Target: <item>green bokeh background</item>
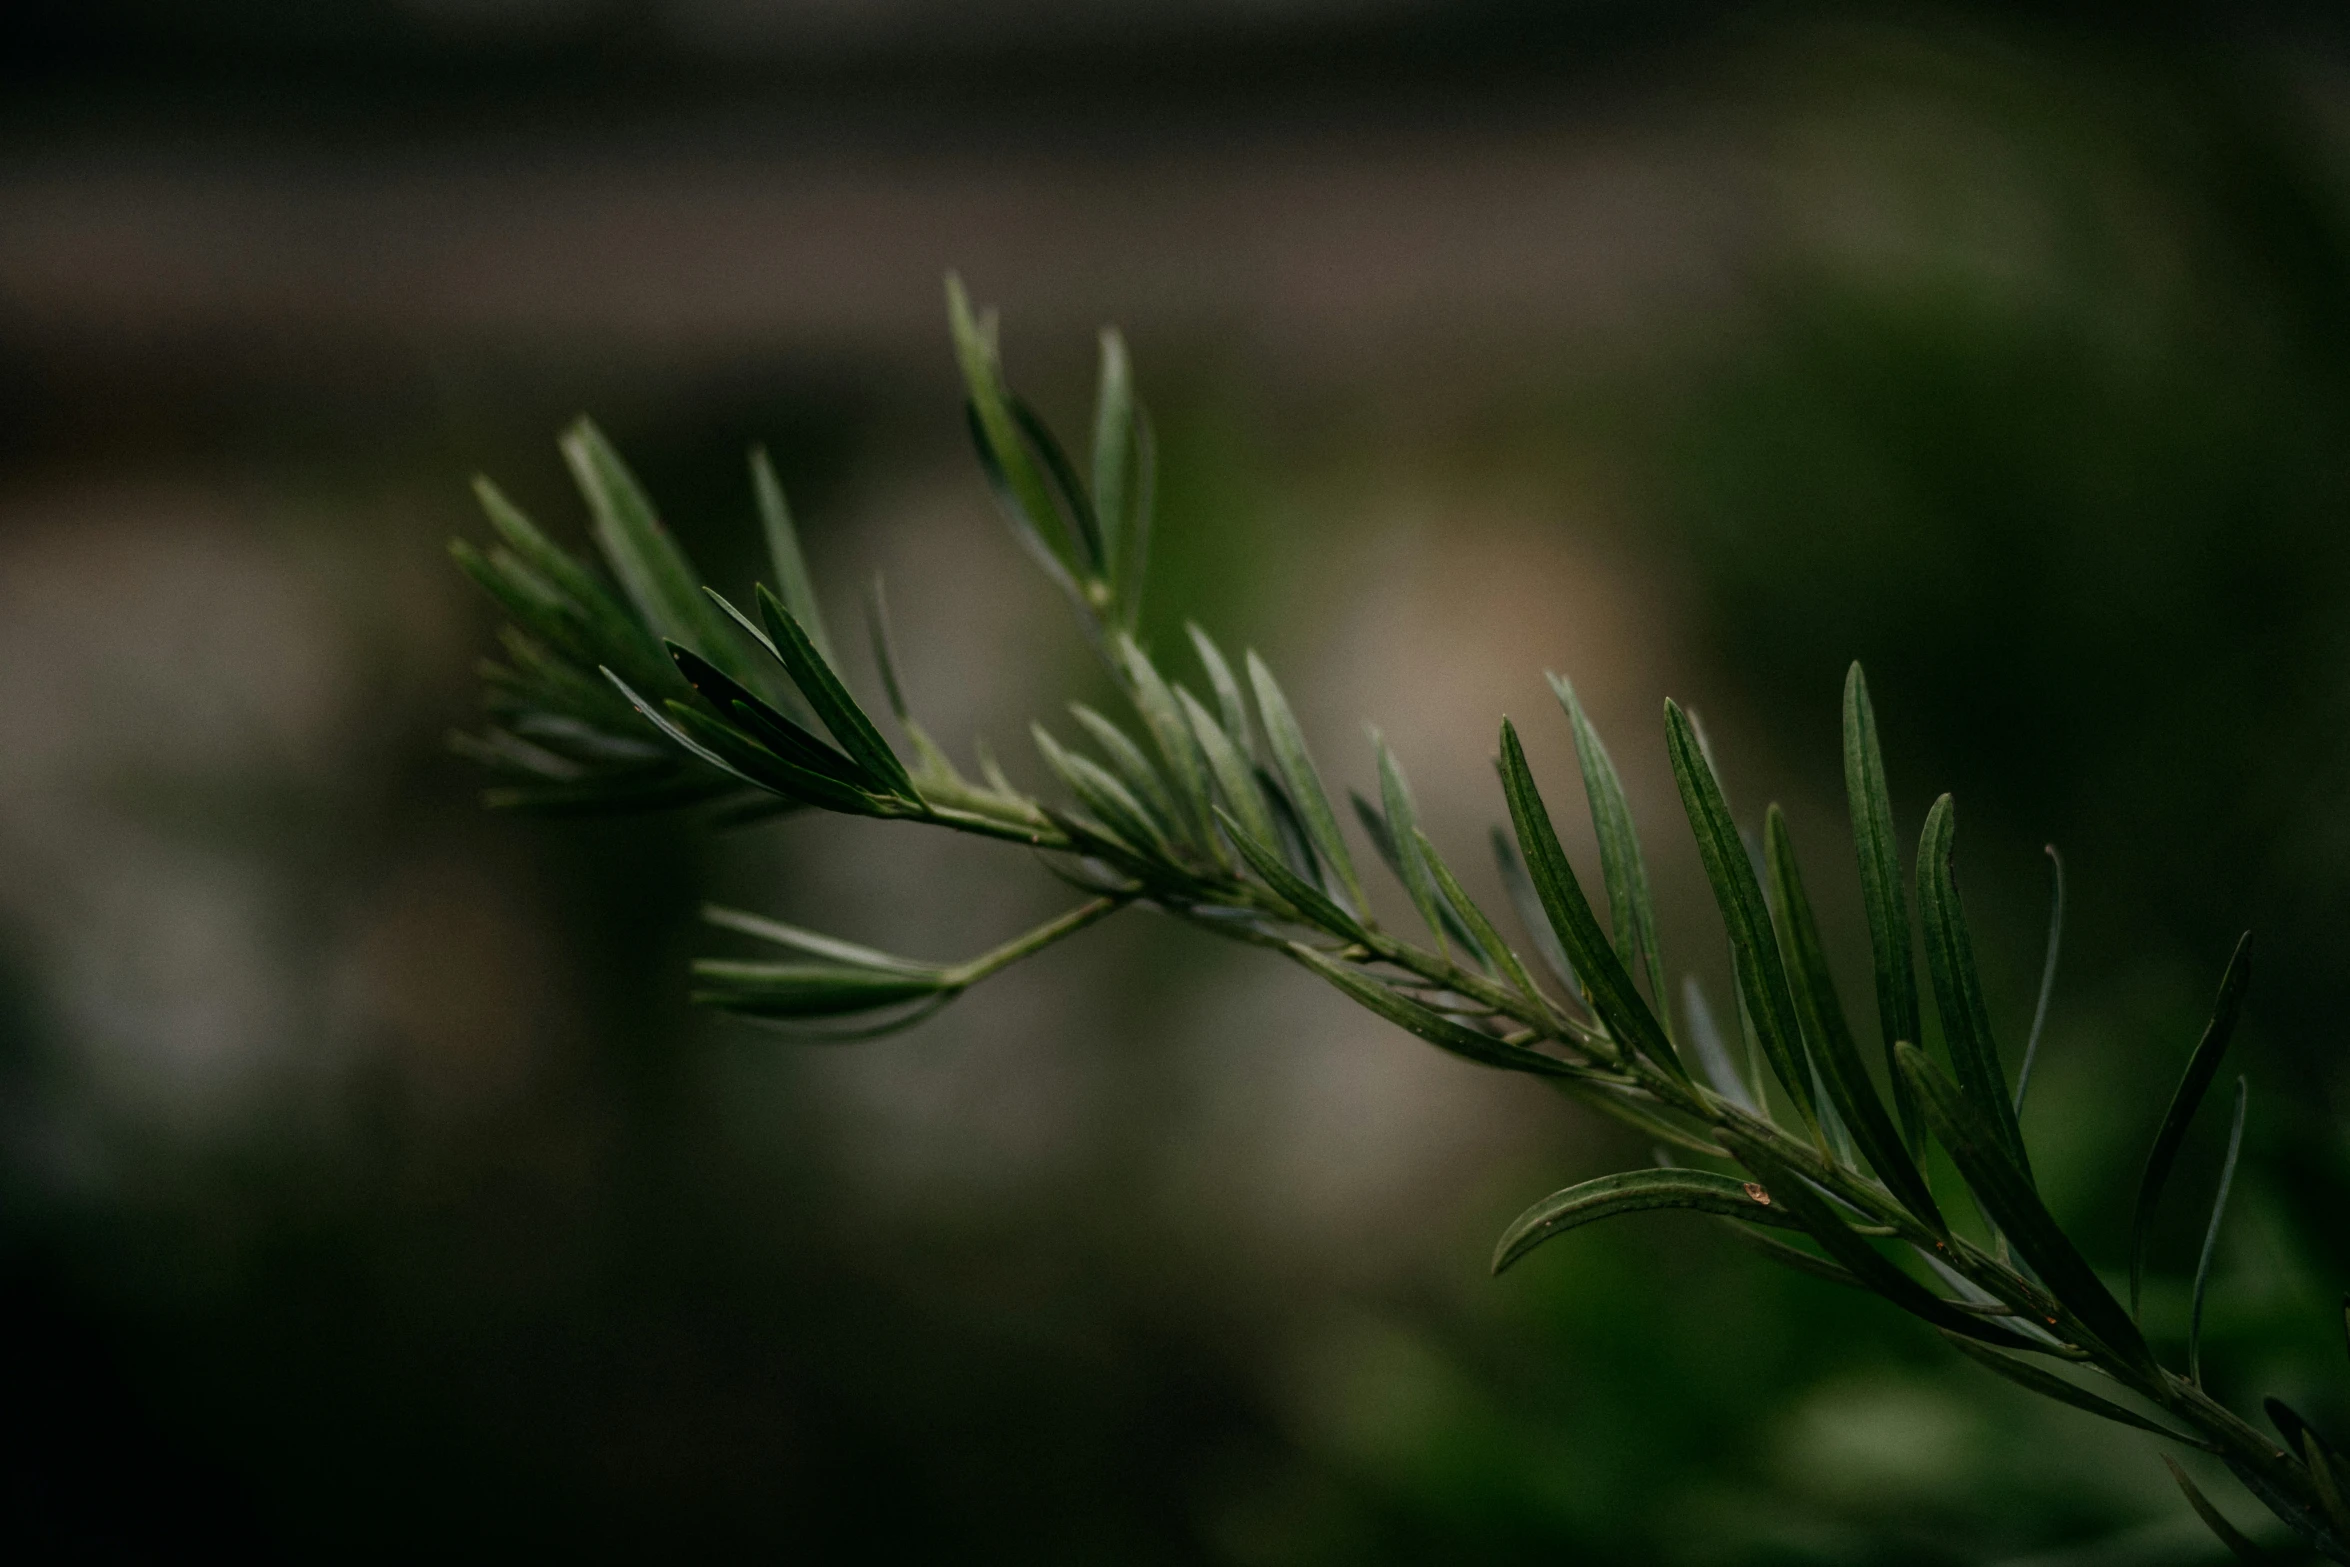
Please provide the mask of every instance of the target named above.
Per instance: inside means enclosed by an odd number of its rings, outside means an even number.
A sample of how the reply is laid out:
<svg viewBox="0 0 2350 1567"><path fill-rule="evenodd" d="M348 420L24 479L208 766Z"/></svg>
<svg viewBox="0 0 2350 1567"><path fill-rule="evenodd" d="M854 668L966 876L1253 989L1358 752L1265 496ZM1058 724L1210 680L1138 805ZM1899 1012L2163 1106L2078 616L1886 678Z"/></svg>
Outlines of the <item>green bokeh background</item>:
<svg viewBox="0 0 2350 1567"><path fill-rule="evenodd" d="M0 1525L28 1554L233 1548L254 1559L512 1555L1181 1562L2185 1562L2218 1560L2141 1439L1998 1385L1904 1321L1670 1217L1581 1232L1496 1283L1484 1263L1500 1225L1552 1186L1646 1157L1625 1134L1424 1053L1255 957L1130 914L887 1043L811 1054L688 1011L695 906L715 896L931 957L971 952L1055 906L1052 883L1016 858L817 820L716 837L680 820L539 823L486 816L444 747L493 624L441 556L479 469L577 539L551 434L584 407L616 437L712 577L738 587L756 570L742 448L772 447L839 617L886 567L916 698L958 748L1104 691L1072 626L1019 564L962 450L936 278L950 264L1005 307L1013 376L1075 426L1097 320L1125 322L1162 438L1161 548L1148 617L1162 650L1194 616L1285 670L1332 772L1364 782L1353 723L1382 724L1463 863L1498 810L1483 759L1499 714L1545 724L1545 662L1591 691L1659 863L1667 947L1720 991L1720 938L1663 778L1660 699L1702 706L1742 811L1787 802L1863 1015L1857 900L1840 856L1836 696L1849 659L1869 665L1904 826L1956 792L1965 882L2011 1063L2032 1005L2051 841L2072 875L2065 964L2027 1124L2053 1204L2111 1266L2143 1148L2237 931L2258 929L2249 1135L2207 1333L2213 1385L2246 1410L2269 1392L2350 1431L2339 1328L2350 1168L2338 1047L2350 881L2350 248L2345 40L2322 12L1305 5L851 8L545 3L32 7L8 20L0 166L0 1257L15 1445ZM2173 1190L2148 1319L2175 1346L2221 1129L2200 1126Z"/></svg>

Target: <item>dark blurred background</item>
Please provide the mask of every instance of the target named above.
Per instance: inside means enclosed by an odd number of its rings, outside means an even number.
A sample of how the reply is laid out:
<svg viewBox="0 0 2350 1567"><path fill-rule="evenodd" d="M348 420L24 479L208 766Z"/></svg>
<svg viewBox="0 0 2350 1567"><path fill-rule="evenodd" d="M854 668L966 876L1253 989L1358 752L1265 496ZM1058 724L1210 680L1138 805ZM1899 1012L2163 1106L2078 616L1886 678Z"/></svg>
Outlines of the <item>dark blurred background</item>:
<svg viewBox="0 0 2350 1567"><path fill-rule="evenodd" d="M578 541L552 434L581 410L602 420L714 578L756 569L744 446L771 444L837 616L885 569L916 704L961 754L1100 688L1075 630L995 521L963 444L939 285L949 267L1003 307L1010 372L1065 427L1083 423L1095 326L1123 323L1163 439L1162 549L1148 619L1170 656L1187 615L1282 667L1331 772L1369 782L1358 722L1381 724L1462 866L1501 813L1485 758L1507 710L1565 801L1573 764L1539 672L1574 676L1626 771L1661 880L1667 946L1719 988L1721 939L1661 761L1661 697L1701 708L1742 810L1787 803L1864 1016L1866 963L1841 827L1836 700L1847 660L1869 664L1906 830L1945 787L2011 1062L2038 979L2049 840L2068 852L2073 920L2028 1124L2053 1201L2112 1263L2141 1152L2237 931L2258 927L2249 1149L2213 1292L2210 1375L2240 1408L2273 1391L2342 1426L2350 794L2350 41L2332 9L1440 4L1430 0L381 0L13 4L0 19L0 1402L15 1429L0 1528L14 1555L875 1559L899 1550L1037 1562L2196 1562L2216 1556L2141 1439L1998 1385L1901 1320L1666 1217L1580 1233L1498 1282L1484 1268L1499 1225L1545 1190L1646 1156L1634 1139L1395 1035L1288 969L1134 913L992 984L906 1037L811 1051L688 1010L695 905L713 896L926 957L966 956L1057 906L1057 887L1018 855L830 819L714 836L689 821L537 822L487 815L442 736L467 723L494 621L445 561L482 470ZM2159 1241L2150 1322L2175 1343L2219 1135L2200 1127Z"/></svg>

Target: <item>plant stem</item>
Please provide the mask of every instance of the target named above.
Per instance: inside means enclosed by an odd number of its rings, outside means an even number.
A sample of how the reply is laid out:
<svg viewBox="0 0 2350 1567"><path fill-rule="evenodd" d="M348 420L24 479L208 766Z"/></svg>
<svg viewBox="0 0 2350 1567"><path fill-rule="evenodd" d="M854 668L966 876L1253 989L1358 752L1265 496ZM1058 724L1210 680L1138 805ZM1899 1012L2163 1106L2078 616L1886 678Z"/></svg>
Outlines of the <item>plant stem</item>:
<svg viewBox="0 0 2350 1567"><path fill-rule="evenodd" d="M1129 898L1106 895L1093 900L986 953L947 970L945 977L954 988L963 989L1101 920L1125 906Z"/></svg>

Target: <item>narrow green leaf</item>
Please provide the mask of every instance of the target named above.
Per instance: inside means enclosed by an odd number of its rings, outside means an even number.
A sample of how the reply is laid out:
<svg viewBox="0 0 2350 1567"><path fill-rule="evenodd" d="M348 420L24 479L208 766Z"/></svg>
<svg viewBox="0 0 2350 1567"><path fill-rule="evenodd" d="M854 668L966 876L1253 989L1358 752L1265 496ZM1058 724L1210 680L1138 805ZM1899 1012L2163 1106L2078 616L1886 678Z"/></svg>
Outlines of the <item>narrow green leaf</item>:
<svg viewBox="0 0 2350 1567"><path fill-rule="evenodd" d="M1277 831L1265 799L1256 782L1255 774L1228 734L1187 689L1178 684L1172 689L1207 763L1225 807L1237 817L1250 834L1269 844L1277 841Z"/></svg>
<svg viewBox="0 0 2350 1567"><path fill-rule="evenodd" d="M1881 1298L1937 1327L1956 1334L2010 1348L2030 1348L2028 1342L2004 1327L1961 1311L1933 1293L1875 1249L1866 1238L1854 1231L1801 1177L1758 1141L1734 1132L1724 1136L1736 1158L1765 1185L1775 1205L1782 1207L1825 1249L1829 1257Z"/></svg>
<svg viewBox="0 0 2350 1567"><path fill-rule="evenodd" d="M720 717L737 722L736 707L745 709L740 719L753 735L784 760L866 792L884 792L886 786L826 742L767 705L690 650L670 642L669 652L679 672L694 690L705 698Z"/></svg>
<svg viewBox="0 0 2350 1567"><path fill-rule="evenodd" d="M1246 703L1232 669L1218 646L1196 622L1186 622L1186 631L1206 673L1216 700L1223 730L1243 757L1255 757L1256 747Z"/></svg>
<svg viewBox="0 0 2350 1567"><path fill-rule="evenodd" d="M2136 1324L2048 1212L2027 1176L2013 1164L1982 1107L1922 1051L1903 1041L1897 1052L1900 1067L1909 1077L1929 1124L1993 1222L2001 1227L2051 1291L2089 1333L2151 1381L2159 1379L2160 1371ZM2006 1108L2004 1095L1995 1103Z"/></svg>
<svg viewBox="0 0 2350 1567"><path fill-rule="evenodd" d="M935 980L942 973L938 966L910 960L745 911L705 904L701 912L706 923L845 966Z"/></svg>
<svg viewBox="0 0 2350 1567"><path fill-rule="evenodd" d="M874 797L864 790L786 759L765 745L748 729L749 710L739 703L721 720L695 704L673 699L663 703L674 728L687 734L703 750L720 755L731 768L770 792L844 814L871 815L875 811Z"/></svg>
<svg viewBox="0 0 2350 1567"><path fill-rule="evenodd" d="M2057 973L2065 908L2065 878L2062 858L2051 843L2043 847L2052 867L2052 890L2050 920L2041 982L2030 1032L2014 1090L2015 1109L2019 1123L2030 1079L2042 1039Z"/></svg>
<svg viewBox="0 0 2350 1567"><path fill-rule="evenodd" d="M706 986L694 995L696 1001L751 1015L776 1018L833 1017L868 1011L938 994L947 987L936 977L830 965L762 963L704 959L693 962L692 974Z"/></svg>
<svg viewBox="0 0 2350 1567"><path fill-rule="evenodd" d="M1666 713L1668 751L1685 810L1732 943L1736 976L1767 1059L1808 1125L1817 1130L1817 1115L1799 1021L1762 889L1713 770L1683 709L1668 699Z"/></svg>
<svg viewBox="0 0 2350 1567"><path fill-rule="evenodd" d="M1393 852L1396 872L1412 902L1438 943L1439 953L1447 951L1448 938L1440 895L1420 848L1416 805L1402 770L1383 739L1374 728L1370 734L1374 746L1381 786L1385 822Z"/></svg>
<svg viewBox="0 0 2350 1567"><path fill-rule="evenodd" d="M1071 713L1109 758L1113 771L1142 806L1168 841L1187 836L1184 813L1180 812L1166 784L1141 749L1111 721L1083 703L1069 703Z"/></svg>
<svg viewBox="0 0 2350 1567"><path fill-rule="evenodd" d="M1087 758L1066 751L1041 724L1031 726L1035 743L1049 764L1077 795L1080 801L1133 853L1163 861L1171 861L1173 850L1146 807L1117 778Z"/></svg>
<svg viewBox="0 0 2350 1567"><path fill-rule="evenodd" d="M1894 830L1886 777L1872 706L1861 666L1856 661L1848 671L1843 704L1844 766L1849 808L1870 935L1881 1037L1891 1089L1906 1144L1914 1155L1923 1149L1923 1124L1909 1086L1893 1062L1896 1042L1922 1039L1920 1005L1912 954L1913 936L1904 888L1902 860Z"/></svg>
<svg viewBox="0 0 2350 1567"><path fill-rule="evenodd" d="M916 796L907 770L787 608L761 584L754 589L760 615L775 654L844 752L886 787L884 791L910 801ZM714 592L711 599L724 602Z"/></svg>
<svg viewBox="0 0 2350 1567"><path fill-rule="evenodd" d="M2240 1561L2265 1567L2272 1559L2231 1524L2204 1495L2173 1458L2164 1453L2161 1460L2197 1515L2210 1531Z"/></svg>
<svg viewBox="0 0 2350 1567"><path fill-rule="evenodd" d="M766 789L770 787L748 774L714 750L686 733L673 718L633 690L618 674L607 667L602 672L641 715L671 740L698 760L755 788Z"/></svg>
<svg viewBox="0 0 2350 1567"><path fill-rule="evenodd" d="M1687 1022L1686 1036L1704 1077L1717 1093L1746 1109L1759 1114L1761 1110L1743 1073L1738 1069L1695 974L1684 977L1683 1009Z"/></svg>
<svg viewBox="0 0 2350 1567"><path fill-rule="evenodd" d="M1046 530L1060 532L1058 514L1049 490L1021 435L1002 376L993 313L975 318L960 279L951 273L946 282L950 324L979 446L1012 505L1025 517L1028 527L1067 571L1076 566L1063 549L1056 548Z"/></svg>
<svg viewBox="0 0 2350 1567"><path fill-rule="evenodd" d="M1682 1209L1797 1230L1803 1227L1758 1184L1704 1171L1661 1167L1604 1176L1551 1194L1519 1215L1503 1232L1493 1257L1492 1272L1501 1273L1548 1240L1581 1226L1627 1213L1657 1209Z"/></svg>
<svg viewBox="0 0 2350 1567"><path fill-rule="evenodd" d="M1384 812L1351 788L1347 794L1357 821L1372 844L1380 860L1401 884L1408 885L1406 870ZM1440 895L1435 902L1435 914L1443 939L1460 946L1475 963L1489 963L1473 934L1449 901ZM1416 834L1424 845L1427 841L1425 833Z"/></svg>
<svg viewBox="0 0 2350 1567"><path fill-rule="evenodd" d="M1921 840L1917 878L1929 971L1956 1080L1975 1103L2006 1157L2029 1183L2032 1173L2010 1090L1999 1057L1955 877L1954 860L1955 811L1952 797L1945 793L1931 807Z"/></svg>
<svg viewBox="0 0 2350 1567"><path fill-rule="evenodd" d="M1669 995L1643 853L1619 775L1597 731L1590 722L1570 682L1552 673L1547 679L1569 719L1600 852L1609 897L1614 945L1628 968L1645 964L1651 1000L1670 1035Z"/></svg>
<svg viewBox="0 0 2350 1567"><path fill-rule="evenodd" d="M1105 328L1100 335L1100 364L1095 409L1091 458L1093 504L1101 527L1107 571L1114 585L1122 579L1124 558L1128 551L1129 495L1134 473L1134 412L1130 369L1124 341L1115 328Z"/></svg>
<svg viewBox="0 0 2350 1567"><path fill-rule="evenodd" d="M903 728L912 722L897 667L891 624L882 577L877 573L867 590L868 630L871 653L883 684L886 699L893 715Z"/></svg>
<svg viewBox="0 0 2350 1567"><path fill-rule="evenodd" d="M594 537L613 573L647 625L660 636L689 645L738 678L743 675L726 630L704 601L697 575L662 524L642 487L593 422L583 419L574 424L561 440L561 450L589 509Z"/></svg>
<svg viewBox="0 0 2350 1567"><path fill-rule="evenodd" d="M516 626L569 659L587 662L597 658L594 640L574 606L509 551L495 548L486 554L464 539L451 540L448 551L459 568L507 614Z"/></svg>
<svg viewBox="0 0 2350 1567"><path fill-rule="evenodd" d="M1473 955L1497 968L1504 977L1530 999L1541 1000L1541 994L1519 959L1488 918L1455 877L1424 832L1418 832L1421 855L1435 881L1462 945Z"/></svg>
<svg viewBox="0 0 2350 1567"><path fill-rule="evenodd" d="M1773 911L1784 948L1795 1006L1813 1064L1822 1077L1833 1108L1881 1180L1916 1218L1938 1232L1947 1228L1924 1177L1907 1150L1866 1069L1842 1007L1802 878L1784 813L1774 803L1766 813L1765 843Z"/></svg>
<svg viewBox="0 0 2350 1567"><path fill-rule="evenodd" d="M2039 1395L2112 1421L2208 1451L2208 1444L2201 1439L2177 1431L2104 1398L2030 1362L2008 1355L1961 1335L1946 1332L1945 1337L1955 1349L2003 1377Z"/></svg>
<svg viewBox="0 0 2350 1567"><path fill-rule="evenodd" d="M1146 410L1138 402L1134 416L1134 477L1117 580L1113 584L1113 596L1118 608L1118 623L1131 634L1136 629L1147 575L1155 512L1157 451L1154 429Z"/></svg>
<svg viewBox="0 0 2350 1567"><path fill-rule="evenodd" d="M2217 1455L2252 1495L2297 1534L2305 1546L2324 1558L2340 1563L2350 1563L2350 1548L2334 1538L2319 1519L2314 1491L2305 1481L2290 1495L2278 1484L2276 1475L2256 1468L2228 1452Z"/></svg>
<svg viewBox="0 0 2350 1567"><path fill-rule="evenodd" d="M2338 1461L2313 1430L2303 1429L2299 1445L2301 1454L2308 1467L2325 1518L2339 1542L2350 1544L2350 1506L2346 1503L2337 1469Z"/></svg>
<svg viewBox="0 0 2350 1567"><path fill-rule="evenodd" d="M1100 525L1091 500L1074 467L1047 424L1024 400L1012 395L1007 400L1015 423L1041 464L1060 505L1058 515L1074 546L1078 562L1087 580L1106 583L1107 562Z"/></svg>
<svg viewBox="0 0 2350 1567"><path fill-rule="evenodd" d="M2203 1314L2209 1278L2241 1148L2248 1093L2247 1079L2239 1076L2226 1155L2210 1215L2194 1281L2188 1343L2189 1378L2200 1387L2200 1348Z"/></svg>
<svg viewBox="0 0 2350 1567"><path fill-rule="evenodd" d="M970 436L990 493L1015 538L1039 569L1085 611L1084 628L1090 636L1098 636L1099 627L1093 617L1096 606L1080 579L1079 568L1067 555L1065 543L1048 534L1019 498L992 447L976 405L967 401L965 409Z"/></svg>
<svg viewBox="0 0 2350 1567"><path fill-rule="evenodd" d="M758 509L780 597L826 662L837 667L838 659L826 631L819 604L786 500L764 447L753 446L749 458Z"/></svg>
<svg viewBox="0 0 2350 1567"><path fill-rule="evenodd" d="M2310 1422L2296 1410L2279 1398L2269 1396L2262 1399L2263 1411L2284 1439L2287 1448L2297 1453L2312 1444L2331 1455L2332 1447Z"/></svg>
<svg viewBox="0 0 2350 1567"><path fill-rule="evenodd" d="M1279 778L1260 764L1252 770L1276 827L1278 845L1285 863L1311 884L1327 889L1337 886L1334 878L1323 868L1302 819Z"/></svg>
<svg viewBox="0 0 2350 1567"><path fill-rule="evenodd" d="M1184 837L1212 843L1210 815L1211 795L1207 765L1193 731L1171 689L1151 661L1131 636L1121 631L1112 638L1111 648L1137 710L1167 766L1175 798L1188 826Z"/></svg>
<svg viewBox="0 0 2350 1567"><path fill-rule="evenodd" d="M649 684L666 684L653 635L586 565L547 539L525 514L484 477L474 480L475 495L495 530L526 566L571 611L571 621L585 638L585 663L610 662Z"/></svg>
<svg viewBox="0 0 2350 1567"><path fill-rule="evenodd" d="M2238 1021L2250 979L2250 931L2240 937L2221 982L2210 1019L2184 1071L2146 1160L2134 1209L2130 1235L2130 1296L2133 1316L2137 1309L2147 1246L2156 1209L2191 1121L2218 1069Z"/></svg>
<svg viewBox="0 0 2350 1567"><path fill-rule="evenodd" d="M1549 1077L1567 1078L1572 1070L1559 1061L1469 1027L1413 999L1400 994L1357 968L1294 941L1288 949L1297 961L1317 973L1368 1010L1455 1055L1482 1066Z"/></svg>
<svg viewBox="0 0 2350 1567"><path fill-rule="evenodd" d="M1602 933L1556 835L1513 725L1505 718L1501 733L1501 766L1504 790L1526 869L1547 919L1577 974L1582 977L1591 1005L1614 1038L1685 1081L1687 1074L1664 1029L1637 990L1630 973Z"/></svg>
<svg viewBox="0 0 2350 1567"><path fill-rule="evenodd" d="M1499 875L1515 913L1542 960L1571 996L1580 999L1584 992L1556 932L1552 929L1538 892L1524 866L1508 833L1498 826L1489 828L1489 840Z"/></svg>
<svg viewBox="0 0 2350 1567"><path fill-rule="evenodd" d="M1275 767L1287 788L1288 794L1320 859L1335 874L1350 907L1367 910L1368 904L1320 777L1287 699L1263 660L1252 649L1245 659Z"/></svg>
<svg viewBox="0 0 2350 1567"><path fill-rule="evenodd" d="M1245 862L1268 887L1306 921L1348 942L1362 941L1366 935L1353 915L1291 869L1272 846L1254 837L1238 820L1219 808L1217 819Z"/></svg>

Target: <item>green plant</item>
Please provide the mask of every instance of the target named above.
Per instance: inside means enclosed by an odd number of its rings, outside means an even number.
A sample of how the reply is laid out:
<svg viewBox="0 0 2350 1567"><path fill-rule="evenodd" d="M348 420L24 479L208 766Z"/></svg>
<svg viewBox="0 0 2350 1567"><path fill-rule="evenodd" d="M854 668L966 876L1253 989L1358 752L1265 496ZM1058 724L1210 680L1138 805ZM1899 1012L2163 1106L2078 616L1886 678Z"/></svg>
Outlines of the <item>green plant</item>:
<svg viewBox="0 0 2350 1567"><path fill-rule="evenodd" d="M1676 1023L1641 848L1615 768L1568 682L1552 677L1575 743L1600 850L1607 918L1603 925L1562 848L1513 726L1501 725L1498 765L1512 830L1492 833L1499 869L1547 984L1467 893L1420 825L1402 766L1375 740L1379 799L1351 798L1353 816L1427 928L1410 938L1374 920L1341 822L1275 676L1252 652L1238 671L1204 630L1188 628L1207 698L1166 675L1135 636L1151 528L1152 442L1118 336L1106 332L1088 475L1002 379L994 324L949 283L950 312L977 454L1014 533L1064 592L1132 712L1132 729L1082 705L1072 711L1098 755L1071 750L1039 725L1036 746L1070 793L1058 804L1019 791L984 752L968 778L907 711L878 584L868 605L872 658L912 760L902 758L846 686L777 481L760 453L751 468L776 581L747 612L701 586L627 468L585 422L562 442L617 593L482 482L497 546L455 545L458 562L508 611L507 662L485 671L495 726L458 744L504 776L491 803L549 811L710 805L730 823L808 809L920 822L1025 846L1085 897L1065 915L963 965L922 964L735 910L710 910L711 922L790 952L783 962L699 961L696 1000L803 1035L855 1039L909 1026L992 973L1135 902L1291 959L1385 1019L1474 1064L1539 1078L1690 1160L1593 1180L1544 1198L1500 1237L1496 1271L1581 1224L1650 1207L1698 1210L1782 1264L1881 1296L1993 1371L2041 1395L2217 1456L2311 1551L2350 1563L2342 1458L2296 1413L2269 1400L2281 1446L2203 1391L2199 1332L2213 1246L2204 1246L2182 1374L2161 1364L2136 1309L2151 1217L2234 1028L2249 976L2242 943L2145 1164L2128 1245L2126 1306L2044 1207L2019 1122L2063 924L2061 864L2038 1017L2012 1090L1994 1039L1953 867L1954 807L1946 795L1928 813L1913 883L1946 1062L1927 1054L1909 903L1867 687L1856 665L1844 689L1845 774L1874 962L1883 1091L1838 998L1783 814L1765 811L1759 850L1740 832L1693 719L1667 702L1669 760L1731 943L1741 1052L1730 1049L1693 987ZM1945 1150L1980 1220L1956 1220L1927 1177L1928 1141ZM2187 1500L2233 1550L2257 1554L2173 1463ZM2209 1226L2216 1237L2242 1133L2241 1081L2228 1157Z"/></svg>

